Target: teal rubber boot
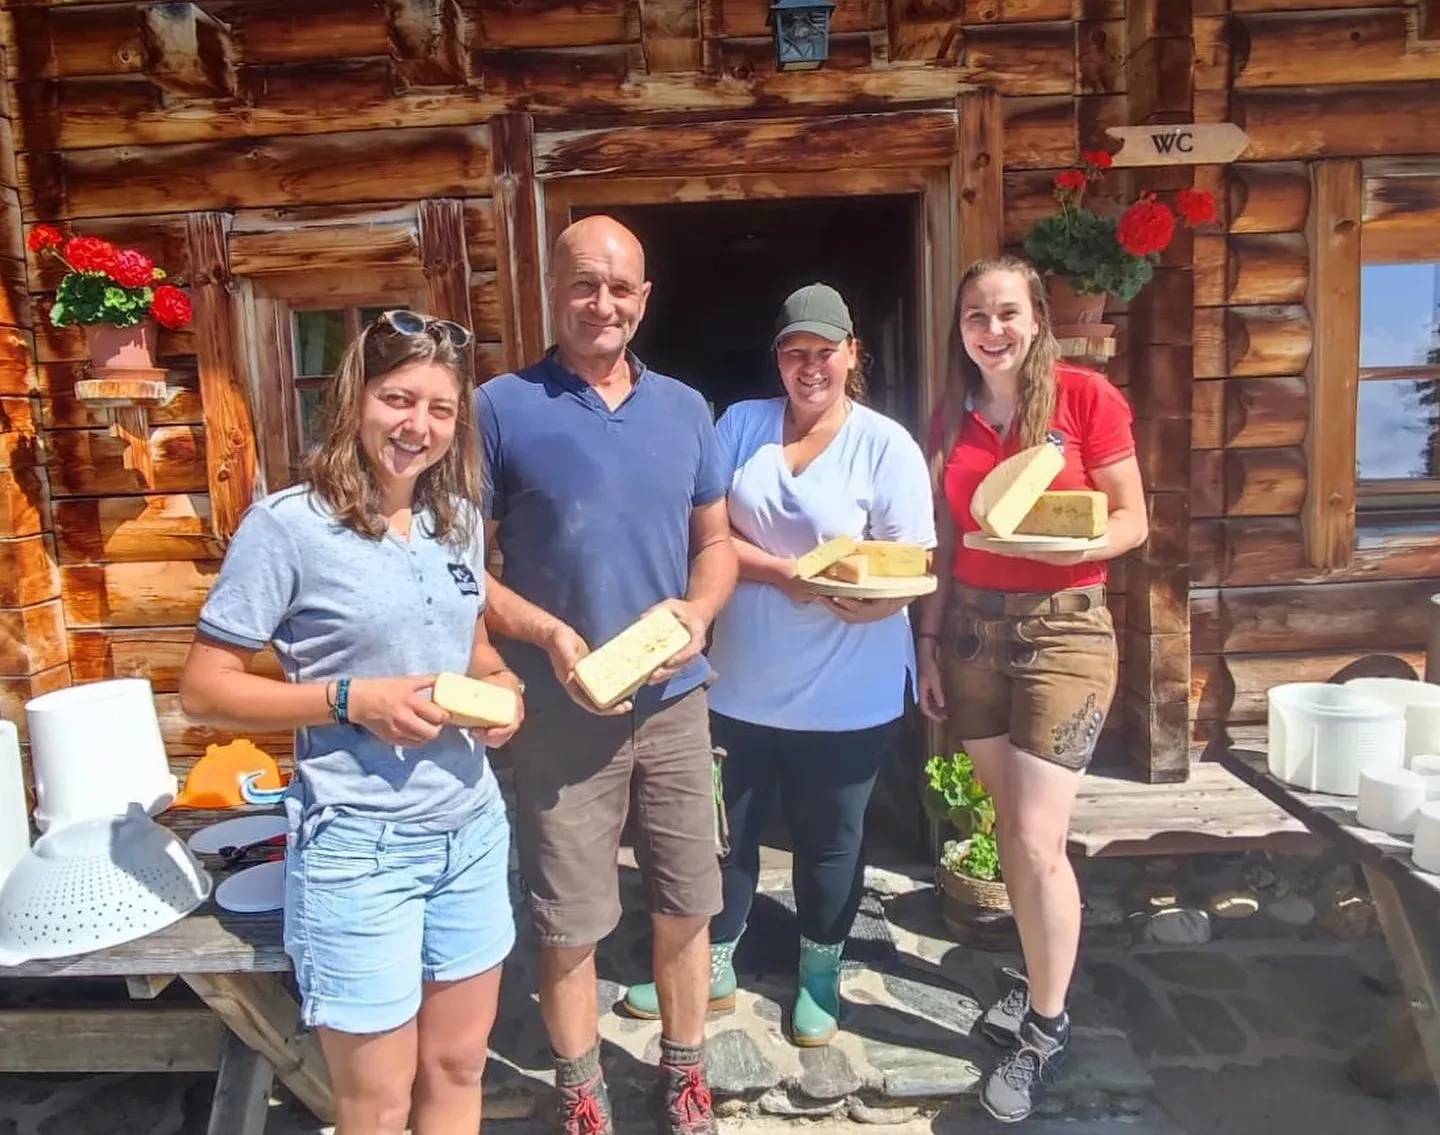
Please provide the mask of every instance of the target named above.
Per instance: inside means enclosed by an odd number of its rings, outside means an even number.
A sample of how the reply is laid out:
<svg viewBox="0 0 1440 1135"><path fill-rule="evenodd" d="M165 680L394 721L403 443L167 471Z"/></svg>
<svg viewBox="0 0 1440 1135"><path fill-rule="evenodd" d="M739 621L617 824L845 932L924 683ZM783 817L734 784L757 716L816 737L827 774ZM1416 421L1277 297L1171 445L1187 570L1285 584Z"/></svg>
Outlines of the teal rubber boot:
<svg viewBox="0 0 1440 1135"><path fill-rule="evenodd" d="M844 943L829 945L818 944L802 937L799 967L798 995L792 1014L792 1037L798 1047L816 1047L828 1045L838 1031L840 967Z"/></svg>
<svg viewBox="0 0 1440 1135"><path fill-rule="evenodd" d="M733 957L739 938L729 942L711 942L710 947L711 978L708 1009L708 1013L727 1014L734 1011L737 979L733 964ZM652 981L630 987L622 1003L622 1008L627 1015L640 1019L653 1020L661 1018L657 985Z"/></svg>

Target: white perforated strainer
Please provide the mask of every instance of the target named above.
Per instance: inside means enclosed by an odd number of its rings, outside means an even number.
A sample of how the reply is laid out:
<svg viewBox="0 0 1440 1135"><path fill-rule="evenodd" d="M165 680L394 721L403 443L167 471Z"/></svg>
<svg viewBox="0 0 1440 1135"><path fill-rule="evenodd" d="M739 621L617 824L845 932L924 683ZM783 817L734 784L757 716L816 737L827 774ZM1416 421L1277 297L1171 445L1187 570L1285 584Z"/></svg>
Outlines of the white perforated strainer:
<svg viewBox="0 0 1440 1135"><path fill-rule="evenodd" d="M178 921L210 896L211 878L183 842L135 805L125 816L87 819L44 834L16 865L0 890L0 966L17 965L32 959L63 957L99 950L136 939Z"/></svg>

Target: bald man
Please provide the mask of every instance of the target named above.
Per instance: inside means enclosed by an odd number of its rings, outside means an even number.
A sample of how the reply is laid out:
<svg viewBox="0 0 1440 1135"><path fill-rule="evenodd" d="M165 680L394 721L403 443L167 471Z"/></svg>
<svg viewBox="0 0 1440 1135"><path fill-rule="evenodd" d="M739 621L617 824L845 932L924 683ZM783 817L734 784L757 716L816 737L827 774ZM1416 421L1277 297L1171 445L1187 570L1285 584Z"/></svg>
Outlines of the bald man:
<svg viewBox="0 0 1440 1135"><path fill-rule="evenodd" d="M555 343L535 364L485 383L477 393L489 523L504 557L503 582L490 580L487 626L526 687L527 722L510 746L516 768L517 842L541 946L540 1002L556 1061L561 1129L574 1135L603 1135L612 1131L609 1100L598 1059L595 947L621 918L617 857L627 813L635 809L635 851L653 924L653 961L661 1016L661 1130L690 1135L716 1131L702 1057L710 978L707 923L721 907L707 694L711 673L702 651L708 627L733 590L738 572L726 512L724 475L711 415L696 390L647 368L628 350L650 295L641 245L632 233L611 218L593 215L566 228L556 243L546 283ZM690 632L689 645L628 702L599 715L573 683L575 661L658 605L670 608Z"/></svg>

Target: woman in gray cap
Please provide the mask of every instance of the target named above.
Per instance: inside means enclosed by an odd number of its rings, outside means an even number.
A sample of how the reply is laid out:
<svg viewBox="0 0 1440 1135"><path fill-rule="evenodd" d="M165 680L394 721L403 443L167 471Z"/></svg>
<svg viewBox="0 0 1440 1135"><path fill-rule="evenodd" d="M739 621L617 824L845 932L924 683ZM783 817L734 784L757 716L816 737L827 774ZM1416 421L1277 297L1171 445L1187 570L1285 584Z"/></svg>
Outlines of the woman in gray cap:
<svg viewBox="0 0 1440 1135"><path fill-rule="evenodd" d="M799 992L791 1017L793 1042L801 1046L826 1045L838 1029L840 955L858 907L863 876L862 843L865 810L880 766L902 716L916 665L905 600L821 598L798 584L796 558L825 541L841 535L935 545L932 498L925 458L903 426L863 404L862 352L847 305L833 287L814 283L791 293L782 307L773 343L784 395L735 403L716 425L728 478L728 506L741 577L733 599L716 619L709 658L718 674L710 693L713 743L725 749L724 794L732 846L722 863L724 909L711 921L711 1011L733 1009L736 981L732 958L749 913L758 878L760 837L770 809L777 799L794 845L793 883L800 934ZM623 1005L636 1017L659 1015L654 984L631 987Z"/></svg>

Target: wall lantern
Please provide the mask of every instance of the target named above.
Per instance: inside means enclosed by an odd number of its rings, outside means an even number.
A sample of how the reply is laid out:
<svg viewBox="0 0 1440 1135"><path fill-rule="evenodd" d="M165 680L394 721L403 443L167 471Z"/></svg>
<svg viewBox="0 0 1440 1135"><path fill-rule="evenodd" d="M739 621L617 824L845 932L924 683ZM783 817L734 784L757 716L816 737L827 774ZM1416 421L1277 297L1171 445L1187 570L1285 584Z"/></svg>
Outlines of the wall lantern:
<svg viewBox="0 0 1440 1135"><path fill-rule="evenodd" d="M819 68L828 57L830 20L835 4L825 0L772 0L770 11L778 70L806 70Z"/></svg>

